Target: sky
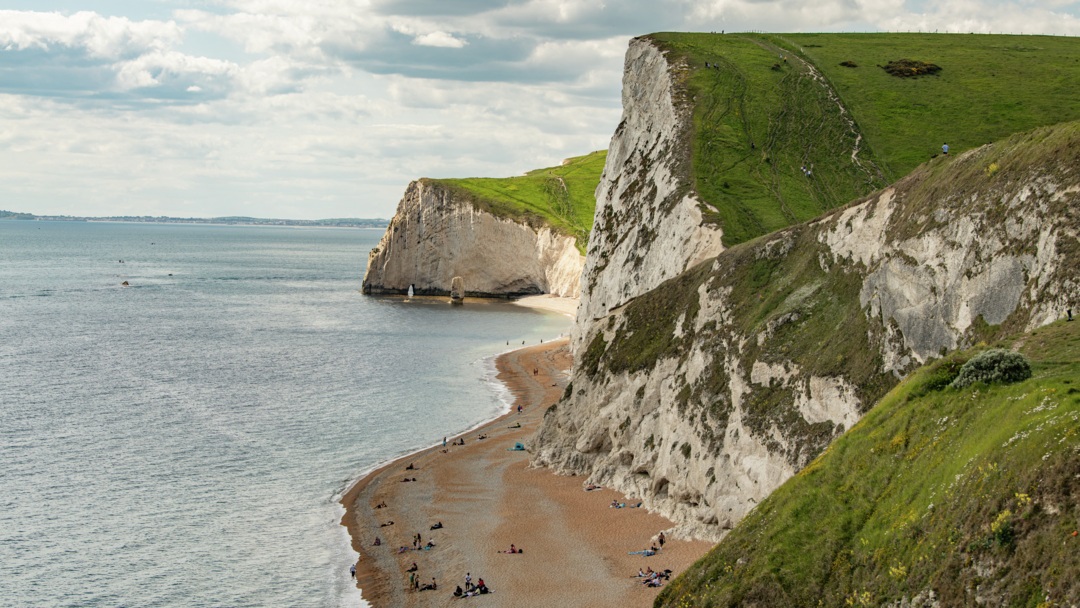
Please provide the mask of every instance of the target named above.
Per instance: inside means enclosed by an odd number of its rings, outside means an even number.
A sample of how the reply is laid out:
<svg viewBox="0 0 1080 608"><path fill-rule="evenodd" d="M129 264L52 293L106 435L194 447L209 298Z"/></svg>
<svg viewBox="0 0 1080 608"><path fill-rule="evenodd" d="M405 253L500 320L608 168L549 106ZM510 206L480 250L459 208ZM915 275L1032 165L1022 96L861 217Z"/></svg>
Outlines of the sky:
<svg viewBox="0 0 1080 608"><path fill-rule="evenodd" d="M768 31L772 32L939 31L1080 35L1080 0L476 0L0 0L0 209L48 215L213 217L232 215L304 219L347 217L390 218L409 181L422 177L512 176L606 147L621 115L620 95L623 57L631 37L657 31Z"/></svg>

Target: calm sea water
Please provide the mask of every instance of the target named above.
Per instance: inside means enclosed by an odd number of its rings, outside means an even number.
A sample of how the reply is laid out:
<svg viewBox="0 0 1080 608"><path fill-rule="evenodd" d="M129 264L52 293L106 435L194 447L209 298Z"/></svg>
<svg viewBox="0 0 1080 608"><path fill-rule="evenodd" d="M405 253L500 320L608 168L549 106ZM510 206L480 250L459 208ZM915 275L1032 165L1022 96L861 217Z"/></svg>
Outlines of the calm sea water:
<svg viewBox="0 0 1080 608"><path fill-rule="evenodd" d="M351 480L388 458L421 448L489 418L506 406L493 386L492 354L569 331L569 319L504 304L450 306L442 302L367 298L358 293L367 254L381 234L363 230L0 221L0 606L357 606L361 602L348 577L353 558L337 502Z"/></svg>

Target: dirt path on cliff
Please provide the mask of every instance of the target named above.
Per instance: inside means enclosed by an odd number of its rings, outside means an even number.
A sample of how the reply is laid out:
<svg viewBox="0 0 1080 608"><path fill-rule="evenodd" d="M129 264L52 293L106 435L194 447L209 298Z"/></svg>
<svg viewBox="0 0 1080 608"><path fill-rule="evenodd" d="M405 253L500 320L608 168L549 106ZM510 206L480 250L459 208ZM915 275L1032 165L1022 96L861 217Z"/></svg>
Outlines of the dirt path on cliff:
<svg viewBox="0 0 1080 608"><path fill-rule="evenodd" d="M463 436L466 445L434 448L391 464L359 482L345 498L347 523L359 553L358 582L365 598L375 606L448 606L455 602L452 592L470 572L475 583L481 577L495 594L473 600L499 606L650 606L659 590L644 587L631 577L640 568L682 570L710 549L709 543L669 541L659 555L648 557L628 554L647 547L658 532L672 526L670 521L639 508L610 509L612 499L626 502L622 496L610 490L583 491L581 478L557 476L546 470L528 468L528 452L509 450L534 433L547 407L555 403L564 389L571 361L565 340L506 354L498 359L499 378L507 384L524 413L512 413ZM437 591L408 591L411 563L416 562L420 585L438 581ZM412 550L414 536L419 532L423 544L435 542L431 550ZM500 553L512 544L525 551L519 554ZM442 529L430 530L435 522L442 522ZM377 535L383 544L372 546Z"/></svg>

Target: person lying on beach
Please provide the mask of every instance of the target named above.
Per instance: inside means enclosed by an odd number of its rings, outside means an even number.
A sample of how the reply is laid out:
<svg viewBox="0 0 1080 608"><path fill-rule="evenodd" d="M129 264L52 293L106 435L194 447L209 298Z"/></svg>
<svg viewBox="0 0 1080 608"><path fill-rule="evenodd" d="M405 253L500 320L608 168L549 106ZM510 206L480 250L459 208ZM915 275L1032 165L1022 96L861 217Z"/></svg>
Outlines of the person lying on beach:
<svg viewBox="0 0 1080 608"><path fill-rule="evenodd" d="M639 551L628 552L629 555L642 555L647 557L655 555L656 551L652 549L647 549Z"/></svg>
<svg viewBox="0 0 1080 608"><path fill-rule="evenodd" d="M616 500L613 500L609 507L612 508L620 509L626 507L625 503L621 503Z"/></svg>
<svg viewBox="0 0 1080 608"><path fill-rule="evenodd" d="M394 523L392 520L388 521L388 522L380 524L380 527L386 527L394 525Z"/></svg>
<svg viewBox="0 0 1080 608"><path fill-rule="evenodd" d="M509 426L506 428L511 429L516 429L521 428L521 424L519 423L514 424L516 425Z"/></svg>
<svg viewBox="0 0 1080 608"><path fill-rule="evenodd" d="M429 550L437 545L429 540L424 547L424 550Z"/></svg>
<svg viewBox="0 0 1080 608"><path fill-rule="evenodd" d="M402 479L402 482L411 482L416 481L416 477L410 478L407 477Z"/></svg>
<svg viewBox="0 0 1080 608"><path fill-rule="evenodd" d="M418 566L416 562L413 562L411 567L410 568L405 571L407 572L414 572L418 571Z"/></svg>
<svg viewBox="0 0 1080 608"><path fill-rule="evenodd" d="M416 467L415 467L414 463L410 463L405 469L406 470L415 470Z"/></svg>
<svg viewBox="0 0 1080 608"><path fill-rule="evenodd" d="M441 521L440 521L435 524L434 524L429 528L432 530L442 529L443 525Z"/></svg>
<svg viewBox="0 0 1080 608"><path fill-rule="evenodd" d="M511 544L509 550L505 551L498 551L498 553L512 554L516 554L523 553L523 549L516 548L514 544Z"/></svg>
<svg viewBox="0 0 1080 608"><path fill-rule="evenodd" d="M385 500L374 507L376 509L386 508L387 506L385 502Z"/></svg>
<svg viewBox="0 0 1080 608"><path fill-rule="evenodd" d="M593 483L589 483L584 487L584 491L591 491L601 489L601 486L597 485Z"/></svg>
<svg viewBox="0 0 1080 608"><path fill-rule="evenodd" d="M437 583L434 577L431 584L426 584L419 588L420 591L433 590L437 590Z"/></svg>
<svg viewBox="0 0 1080 608"><path fill-rule="evenodd" d="M485 434L483 434L478 437L478 440L482 440L487 438L487 435Z"/></svg>

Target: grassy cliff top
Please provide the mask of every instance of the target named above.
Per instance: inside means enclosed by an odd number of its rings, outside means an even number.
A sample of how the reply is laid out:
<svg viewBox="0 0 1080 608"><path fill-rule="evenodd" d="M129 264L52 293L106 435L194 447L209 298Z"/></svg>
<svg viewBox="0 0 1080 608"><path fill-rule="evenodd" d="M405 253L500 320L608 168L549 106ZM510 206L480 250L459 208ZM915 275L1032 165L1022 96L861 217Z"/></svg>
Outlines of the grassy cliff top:
<svg viewBox="0 0 1080 608"><path fill-rule="evenodd" d="M587 155L568 159L560 166L530 171L522 176L503 178L483 178L439 179L431 181L464 194L474 206L500 217L549 225L556 231L575 237L579 251L584 254L595 211L595 193L607 156L607 151L598 151Z"/></svg>
<svg viewBox="0 0 1080 608"><path fill-rule="evenodd" d="M935 596L943 605L1057 606L1075 603L1080 594L1080 414L1080 323L1063 321L994 345L1020 350L1031 362L1034 376L1022 383L951 388L946 383L975 351L958 352L921 369L891 391L862 421L756 508L715 549L665 589L655 604L659 606L895 606L900 599Z"/></svg>
<svg viewBox="0 0 1080 608"><path fill-rule="evenodd" d="M702 199L717 209L705 215L723 226L726 244L732 245L818 215L898 179L941 150L943 142L955 153L1037 127L1080 118L1080 39L1038 36L933 34L790 34L786 35L661 33L648 36L675 59L684 59L687 68L676 75L693 115L693 131L687 144L691 149L690 178ZM926 75L905 77L905 70L887 71L884 67L904 59L941 68Z"/></svg>

